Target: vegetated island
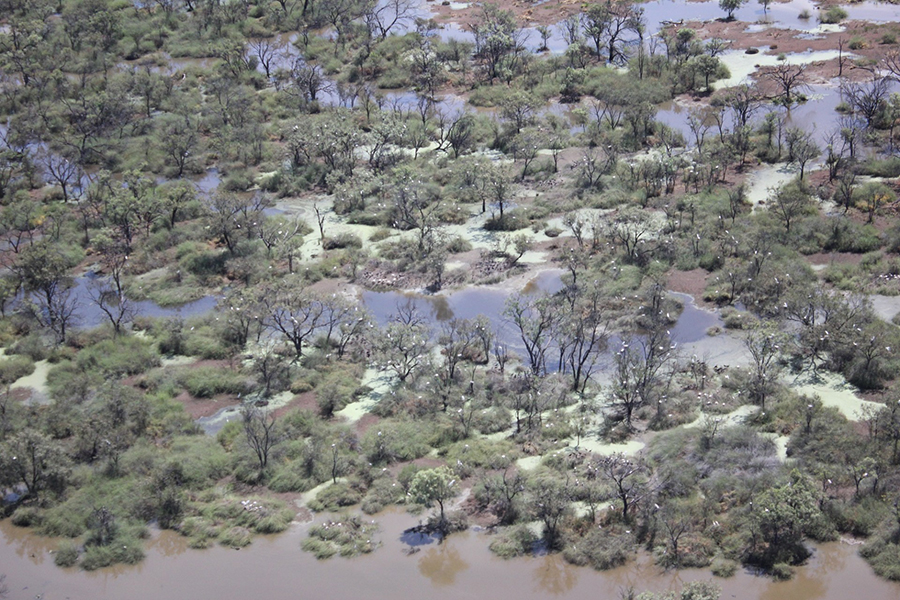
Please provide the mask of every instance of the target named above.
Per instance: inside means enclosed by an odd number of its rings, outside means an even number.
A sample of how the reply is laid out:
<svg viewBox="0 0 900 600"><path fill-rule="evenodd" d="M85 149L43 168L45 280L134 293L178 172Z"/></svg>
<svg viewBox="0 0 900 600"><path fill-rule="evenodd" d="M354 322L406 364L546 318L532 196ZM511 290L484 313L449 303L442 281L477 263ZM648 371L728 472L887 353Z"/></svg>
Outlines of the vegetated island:
<svg viewBox="0 0 900 600"><path fill-rule="evenodd" d="M786 26L768 15L788 6L761 0L758 24L739 20L754 6L730 0L688 6L719 11L706 20L664 19L638 3L423 6L408 0L205 1L7 0L0 25L0 317L0 474L4 513L17 525L62 538L54 562L89 569L141 561L149 526L175 529L199 549L216 543L238 548L321 512L302 547L322 558L371 552L378 547L376 514L389 505L433 508L420 530L447 536L473 522L494 529L491 550L504 557L559 551L568 562L607 570L646 550L664 568L705 566L725 578L743 564L784 579L811 554L807 542L864 537L860 552L882 578L900 579L900 398L897 391L900 234L897 218L898 25L853 19L853 7L821 6L817 19L800 10ZM689 584L681 598L717 598L715 584Z"/></svg>

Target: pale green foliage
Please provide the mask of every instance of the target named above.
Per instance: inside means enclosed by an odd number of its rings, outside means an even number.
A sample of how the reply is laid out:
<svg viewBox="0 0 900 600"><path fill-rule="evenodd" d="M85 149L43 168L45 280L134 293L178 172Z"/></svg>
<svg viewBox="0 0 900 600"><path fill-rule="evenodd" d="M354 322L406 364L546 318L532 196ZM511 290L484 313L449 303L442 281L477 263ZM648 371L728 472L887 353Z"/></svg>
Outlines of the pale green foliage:
<svg viewBox="0 0 900 600"><path fill-rule="evenodd" d="M440 520L444 521L444 503L457 495L459 491L455 477L449 467L444 466L420 471L413 477L409 490L409 494L414 502L427 505L437 502L440 509Z"/></svg>

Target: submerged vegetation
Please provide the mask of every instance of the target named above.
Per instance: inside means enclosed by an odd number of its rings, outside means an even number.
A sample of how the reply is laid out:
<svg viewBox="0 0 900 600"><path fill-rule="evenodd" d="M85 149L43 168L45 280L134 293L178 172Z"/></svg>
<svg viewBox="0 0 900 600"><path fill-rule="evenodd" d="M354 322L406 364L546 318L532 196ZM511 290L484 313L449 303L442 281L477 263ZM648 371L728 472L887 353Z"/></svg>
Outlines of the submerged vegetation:
<svg viewBox="0 0 900 600"><path fill-rule="evenodd" d="M447 535L473 521L494 530L490 548L505 559L547 550L574 564L610 570L646 550L662 568L706 567L723 578L744 564L783 579L810 556L809 542L865 537L861 552L880 576L900 580L900 396L896 390L900 260L895 133L900 101L887 82L900 78L900 58L891 48L815 66L779 56L732 86L724 41L681 23L650 32L641 8L619 1L588 4L559 24L566 51L549 53L550 30L538 27L543 47L531 51L514 12L486 3L465 39L453 39L405 2L125 2L102 0L4 2L0 40L0 383L0 488L11 523L60 539L55 564L91 569L143 559L142 541L156 528L177 530L195 547L249 545L255 535L283 532L306 510L329 513L301 545L320 559L372 552L378 545L371 515L396 504L430 512L425 529ZM825 137L787 118L789 109L808 101L813 68L841 77L842 102ZM508 297L494 314L456 316L440 291L482 285ZM716 338L679 329L691 302L706 302ZM691 104L685 123L663 123L658 107L674 100ZM714 584L690 583L680 598L718 598ZM867 393L808 394L802 387L841 384ZM557 268L551 286L530 281L548 264ZM819 18L835 24L847 15L833 6ZM728 24L742 4L722 1ZM891 45L888 28L864 32ZM394 292L385 312L373 292Z"/></svg>
<svg viewBox="0 0 900 600"><path fill-rule="evenodd" d="M359 517L345 514L338 520L331 520L315 526L310 529L309 536L302 544L303 550L313 553L318 559L326 559L338 554L344 557L351 557L372 552L377 548L378 542L373 539L378 530L378 526L374 521L366 522Z"/></svg>

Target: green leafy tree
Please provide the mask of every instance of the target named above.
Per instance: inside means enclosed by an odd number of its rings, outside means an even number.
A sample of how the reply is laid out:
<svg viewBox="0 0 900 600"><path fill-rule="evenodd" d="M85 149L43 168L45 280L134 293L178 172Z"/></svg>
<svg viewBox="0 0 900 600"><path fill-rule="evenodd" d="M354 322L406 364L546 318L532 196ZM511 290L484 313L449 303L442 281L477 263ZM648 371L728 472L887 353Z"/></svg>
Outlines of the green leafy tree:
<svg viewBox="0 0 900 600"><path fill-rule="evenodd" d="M472 28L475 38L475 56L482 64L486 79L492 84L495 79L507 79L517 71L521 59L520 54L522 50L522 33L516 24L515 16L512 11L499 8L496 4L489 3L484 6L476 23Z"/></svg>
<svg viewBox="0 0 900 600"><path fill-rule="evenodd" d="M244 407L241 412L246 443L254 454L257 464L259 477L262 477L269 464L270 456L274 448L282 439L282 429L274 413L253 407Z"/></svg>
<svg viewBox="0 0 900 600"><path fill-rule="evenodd" d="M745 561L768 569L777 564L797 564L809 557L809 552L803 544L804 533L819 515L816 492L813 484L805 477L795 470L791 475L790 481L782 486L768 489L758 496L750 509L749 522L751 535L749 544L745 551Z"/></svg>
<svg viewBox="0 0 900 600"><path fill-rule="evenodd" d="M43 326L55 333L58 344L65 341L69 329L76 319L77 315L78 301L71 288L72 282L67 273L73 262L61 246L41 241L32 245L19 253L13 268L26 292L30 294L31 300L32 316Z"/></svg>
<svg viewBox="0 0 900 600"><path fill-rule="evenodd" d="M559 542L560 536L559 528L563 518L571 512L571 503L576 493L574 483L567 478L562 480L555 476L548 473L540 473L529 480L527 488L527 507L532 518L541 521L544 527L544 538L549 548L556 548Z"/></svg>
<svg viewBox="0 0 900 600"><path fill-rule="evenodd" d="M730 21L734 20L734 14L743 4L747 0L719 0L719 6L722 10L726 12L727 16L726 20Z"/></svg>
<svg viewBox="0 0 900 600"><path fill-rule="evenodd" d="M764 409L766 400L773 392L778 376L782 369L779 360L787 348L788 337L776 324L766 323L752 329L744 339L744 345L751 357L751 372L748 387L750 398Z"/></svg>
<svg viewBox="0 0 900 600"><path fill-rule="evenodd" d="M428 506L437 503L439 510L439 522L442 527L445 522L445 504L458 495L459 491L456 478L452 471L446 466L423 470L416 473L410 484L408 493L414 502Z"/></svg>
<svg viewBox="0 0 900 600"><path fill-rule="evenodd" d="M43 491L63 492L69 473L69 459L61 444L40 432L28 427L12 437L0 447L0 483L11 486L23 485L29 496L40 496Z"/></svg>

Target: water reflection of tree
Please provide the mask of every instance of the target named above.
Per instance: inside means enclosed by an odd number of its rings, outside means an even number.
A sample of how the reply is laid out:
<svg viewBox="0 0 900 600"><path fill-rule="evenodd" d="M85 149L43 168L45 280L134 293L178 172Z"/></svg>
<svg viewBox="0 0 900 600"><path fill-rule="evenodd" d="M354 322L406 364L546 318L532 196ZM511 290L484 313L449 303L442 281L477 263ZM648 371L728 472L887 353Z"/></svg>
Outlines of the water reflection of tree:
<svg viewBox="0 0 900 600"><path fill-rule="evenodd" d="M790 581L775 581L768 578L755 578L755 581L764 582L765 588L758 594L751 594L747 597L757 597L761 600L781 600L787 598L794 600L811 600L826 597L828 591L830 578L823 572L819 573L811 572L808 567L800 567L795 570L795 575ZM845 571L843 577L849 573Z"/></svg>
<svg viewBox="0 0 900 600"><path fill-rule="evenodd" d="M453 585L458 574L467 569L470 565L462 559L458 550L450 545L445 543L430 549L423 554L417 563L420 573L432 581L435 586L444 587Z"/></svg>
<svg viewBox="0 0 900 600"><path fill-rule="evenodd" d="M180 555L186 551L189 547L185 537L170 531L161 531L146 543L147 549L153 549L158 551L162 556L169 557Z"/></svg>
<svg viewBox="0 0 900 600"><path fill-rule="evenodd" d="M8 521L3 521L4 526L0 533L0 544L14 548L15 553L20 557L27 558L35 565L41 565L44 561L45 557L50 556L49 552L55 549L57 542L34 534L31 529L11 526Z"/></svg>
<svg viewBox="0 0 900 600"><path fill-rule="evenodd" d="M558 595L570 591L577 581L577 573L576 568L566 563L557 556L548 556L540 561L538 568L534 572L534 578L536 586L540 591L555 595Z"/></svg>

